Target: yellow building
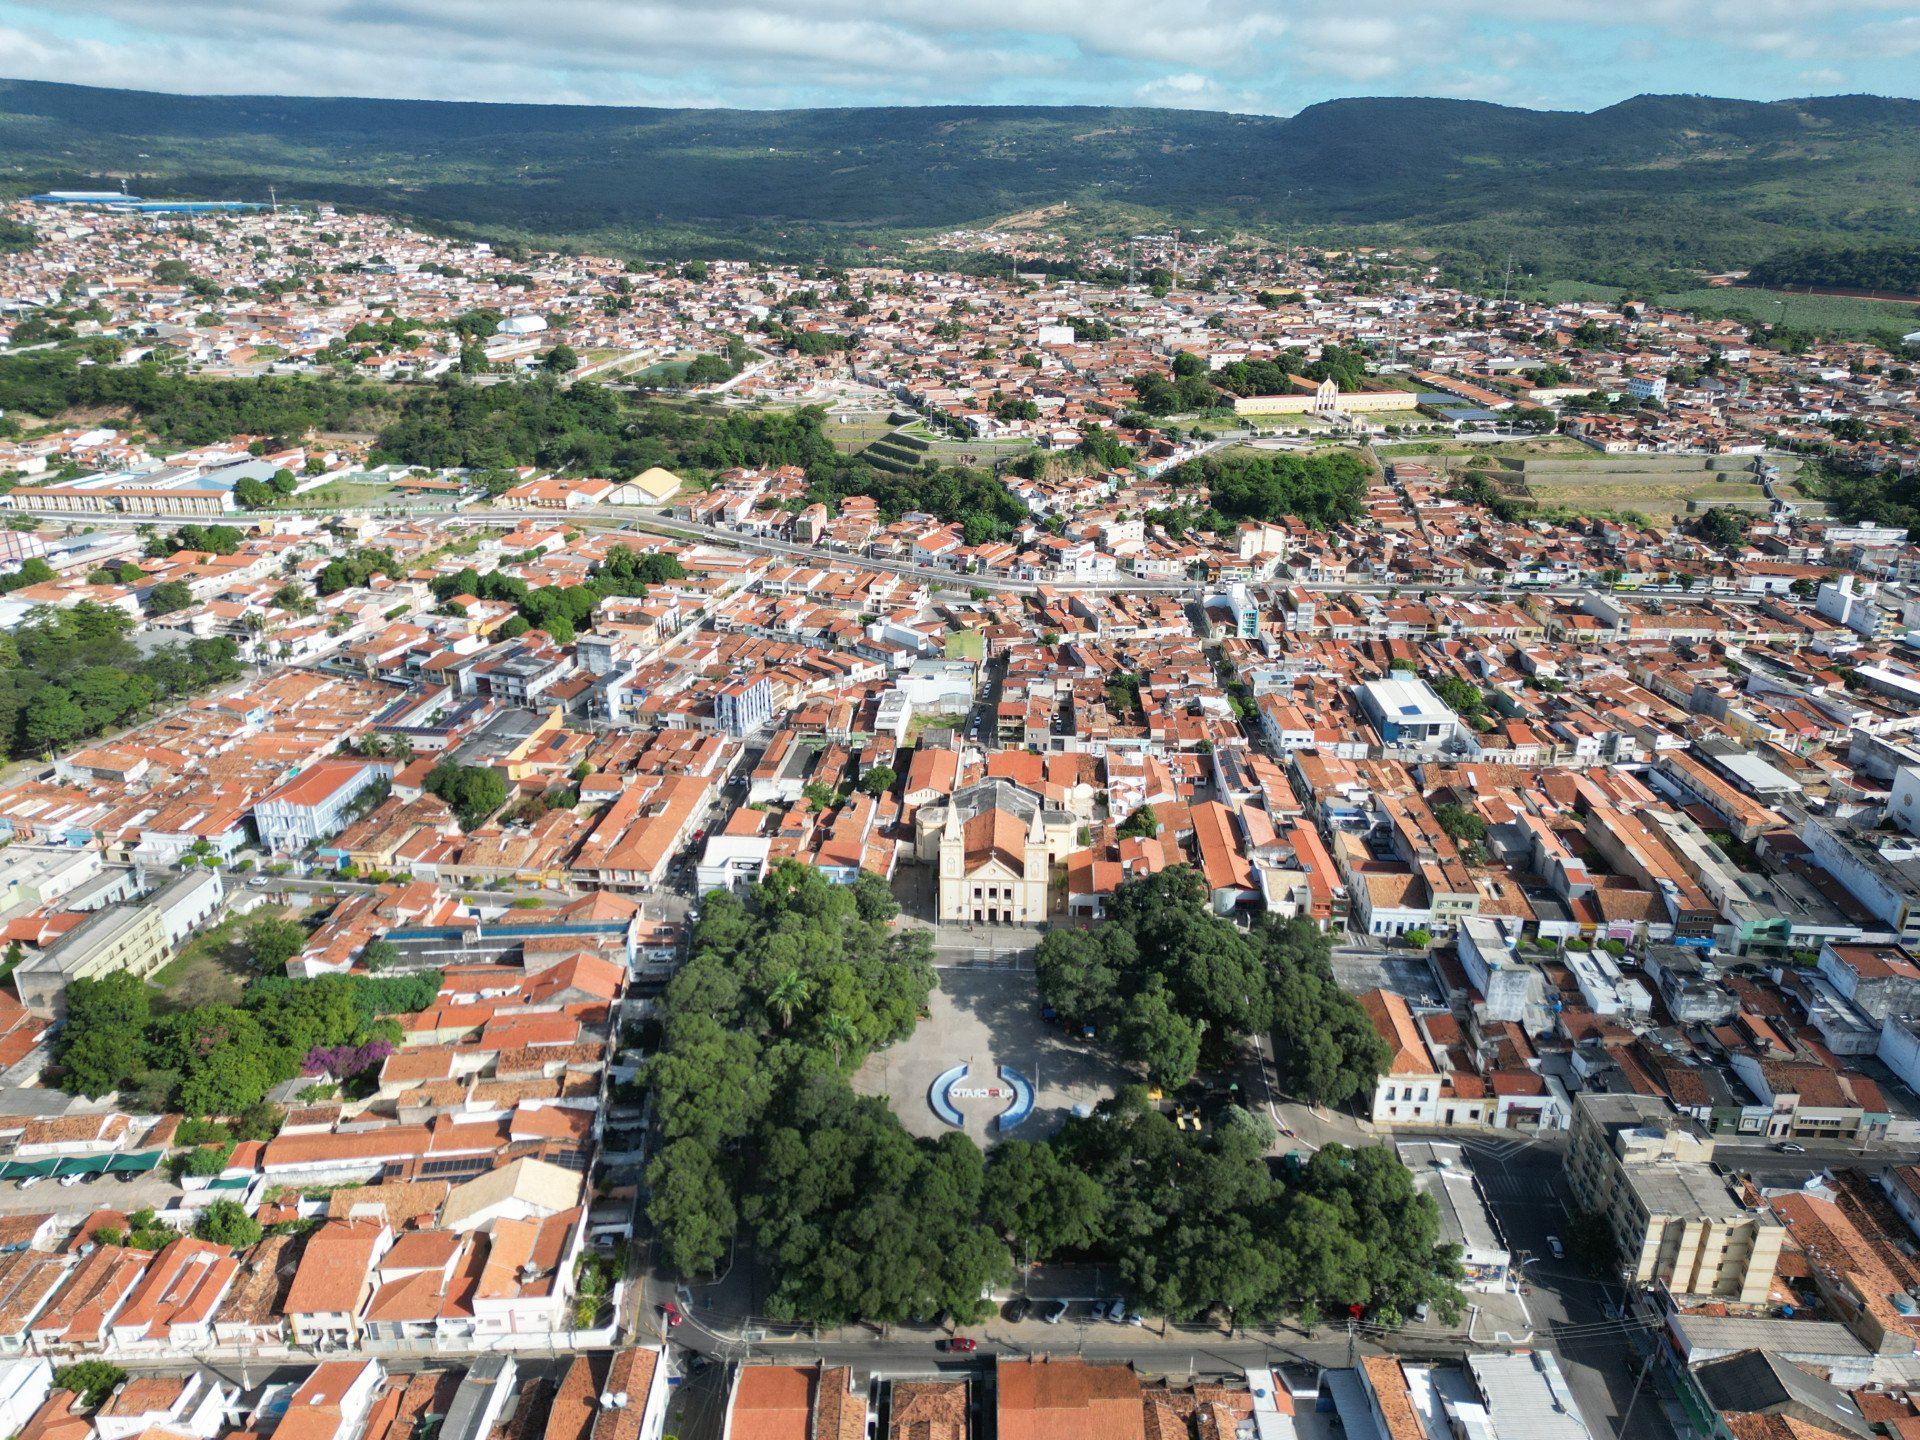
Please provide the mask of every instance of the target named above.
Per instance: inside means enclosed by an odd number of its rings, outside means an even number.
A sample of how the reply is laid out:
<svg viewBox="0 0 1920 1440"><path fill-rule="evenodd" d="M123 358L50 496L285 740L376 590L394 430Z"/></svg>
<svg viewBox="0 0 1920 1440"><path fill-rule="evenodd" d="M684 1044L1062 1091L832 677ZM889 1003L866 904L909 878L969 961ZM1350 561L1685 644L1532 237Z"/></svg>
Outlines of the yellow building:
<svg viewBox="0 0 1920 1440"><path fill-rule="evenodd" d="M63 1013L66 988L76 979L100 977L123 970L143 979L166 963L171 953L163 911L157 904L135 903L110 905L93 914L44 952L24 958L13 974L13 984L22 1004L36 1014L52 1016Z"/></svg>
<svg viewBox="0 0 1920 1440"><path fill-rule="evenodd" d="M1410 391L1392 390L1341 392L1333 380L1329 377L1311 392L1235 398L1234 408L1237 415L1252 416L1310 413L1323 416L1367 412L1416 410L1420 402L1418 394Z"/></svg>

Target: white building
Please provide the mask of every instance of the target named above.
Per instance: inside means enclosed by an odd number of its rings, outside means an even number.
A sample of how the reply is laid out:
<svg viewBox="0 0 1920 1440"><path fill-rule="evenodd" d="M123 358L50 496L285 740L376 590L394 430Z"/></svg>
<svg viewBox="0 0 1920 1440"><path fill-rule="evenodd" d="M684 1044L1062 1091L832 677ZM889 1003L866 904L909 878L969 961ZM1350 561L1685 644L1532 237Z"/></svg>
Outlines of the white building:
<svg viewBox="0 0 1920 1440"><path fill-rule="evenodd" d="M1395 1147L1402 1162L1413 1173L1415 1188L1435 1200L1440 1220L1440 1242L1456 1244L1461 1248L1460 1260L1468 1288L1499 1292L1506 1284L1511 1256L1458 1145L1423 1141L1409 1141Z"/></svg>

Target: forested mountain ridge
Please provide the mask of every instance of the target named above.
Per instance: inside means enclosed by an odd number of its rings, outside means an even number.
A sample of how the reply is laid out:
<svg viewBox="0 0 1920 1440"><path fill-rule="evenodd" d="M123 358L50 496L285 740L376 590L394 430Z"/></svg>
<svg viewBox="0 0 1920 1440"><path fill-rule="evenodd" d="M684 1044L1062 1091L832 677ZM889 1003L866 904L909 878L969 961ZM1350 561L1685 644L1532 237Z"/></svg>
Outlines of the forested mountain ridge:
<svg viewBox="0 0 1920 1440"><path fill-rule="evenodd" d="M1066 203L1088 224L1169 224L1310 238L1429 243L1467 279L1503 268L1634 284L1667 271L1733 268L1794 247L1920 243L1920 102L1859 96L1764 102L1645 95L1587 115L1442 99L1349 99L1313 105L1290 119L1175 110L1037 106L745 111L272 97L195 97L0 80L0 149L12 164L0 181L16 193L126 179L135 192L207 198L260 198L270 182L286 195L399 211L439 225L645 253L856 256L860 246Z"/></svg>

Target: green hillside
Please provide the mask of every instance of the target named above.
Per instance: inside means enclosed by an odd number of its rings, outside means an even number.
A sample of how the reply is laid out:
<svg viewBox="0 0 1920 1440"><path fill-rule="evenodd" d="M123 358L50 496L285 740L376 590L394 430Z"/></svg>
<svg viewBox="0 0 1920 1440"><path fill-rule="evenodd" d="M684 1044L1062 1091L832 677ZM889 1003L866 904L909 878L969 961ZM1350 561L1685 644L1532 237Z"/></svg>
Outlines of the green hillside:
<svg viewBox="0 0 1920 1440"><path fill-rule="evenodd" d="M1752 262L1795 247L1912 245L1920 240L1920 102L1857 96L1762 103L1645 96L1593 113L1539 112L1458 100L1384 99L1329 101L1286 119L1187 111L1072 107L948 107L760 112L258 97L191 97L0 80L0 182L15 193L124 180L140 194L259 199L271 182L286 195L401 211L441 226L651 253L857 257L866 246L1058 204L1072 208L1048 225L1132 229L1149 222L1313 240L1424 242L1466 279L1499 271L1511 254L1517 273L1647 285Z"/></svg>

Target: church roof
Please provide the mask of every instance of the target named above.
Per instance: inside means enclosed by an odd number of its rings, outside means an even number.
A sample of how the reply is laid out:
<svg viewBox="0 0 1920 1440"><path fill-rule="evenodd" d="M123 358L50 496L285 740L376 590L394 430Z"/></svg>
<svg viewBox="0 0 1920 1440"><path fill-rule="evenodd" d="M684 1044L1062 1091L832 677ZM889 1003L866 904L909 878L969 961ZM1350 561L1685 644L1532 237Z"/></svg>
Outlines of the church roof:
<svg viewBox="0 0 1920 1440"><path fill-rule="evenodd" d="M991 859L998 859L1016 874L1025 874L1025 848L1029 826L1016 815L1006 810L995 809L969 818L964 827L964 851L967 870L971 871Z"/></svg>

